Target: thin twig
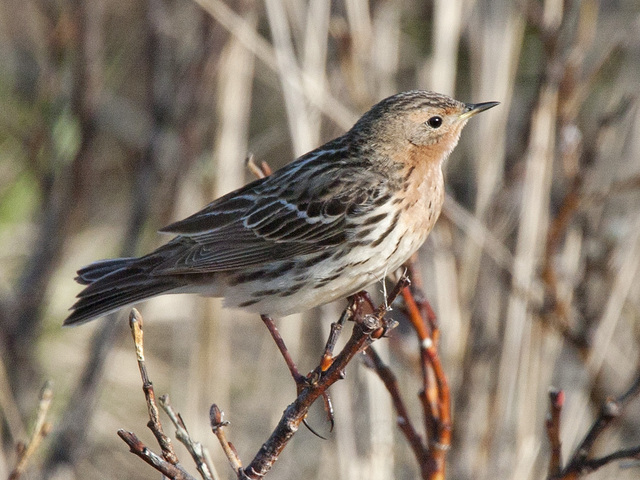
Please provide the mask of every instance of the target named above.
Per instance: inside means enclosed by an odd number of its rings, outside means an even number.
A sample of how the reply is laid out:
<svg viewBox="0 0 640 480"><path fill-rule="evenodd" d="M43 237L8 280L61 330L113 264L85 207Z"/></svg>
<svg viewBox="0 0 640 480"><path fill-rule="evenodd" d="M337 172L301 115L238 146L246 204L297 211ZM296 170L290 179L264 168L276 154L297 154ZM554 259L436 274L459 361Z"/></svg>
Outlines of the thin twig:
<svg viewBox="0 0 640 480"><path fill-rule="evenodd" d="M136 356L143 384L143 389L147 404L150 419L147 425L156 438L162 450L163 456L167 461L174 465L179 462L173 448L171 440L163 431L155 398L155 391L147 373L144 355L143 336L143 323L142 316L134 307L129 315L129 320L136 351Z"/></svg>
<svg viewBox="0 0 640 480"><path fill-rule="evenodd" d="M411 447L416 458L420 459L424 457L426 450L426 446L423 439L417 431L410 419L406 407L399 390L396 376L390 368L384 363L375 350L373 346L369 346L365 351L371 362L372 367L383 382L390 395L396 411L398 427L404 435Z"/></svg>
<svg viewBox="0 0 640 480"><path fill-rule="evenodd" d="M255 157L254 154L251 154L245 159L246 165L249 170L256 178L260 179L268 176L272 174L272 170L268 163L264 161L261 161L259 166L255 161Z"/></svg>
<svg viewBox="0 0 640 480"><path fill-rule="evenodd" d="M310 406L332 385L338 380L344 378L344 370L349 362L375 340L382 337L388 331L395 326L395 322L384 317L388 307L407 284L408 280L404 276L389 294L385 303L379 306L373 314L356 315L351 336L342 350L334 359L328 369L320 374L313 383L308 383L298 396L295 401L286 408L278 424L268 440L264 443L258 453L249 465L241 471L250 479L261 479L270 470L282 451L298 429L306 415Z"/></svg>
<svg viewBox="0 0 640 480"><path fill-rule="evenodd" d="M631 459L640 460L640 445L631 448L619 450L608 455L598 458L585 460L585 461L580 471L581 474L585 474L590 473L613 461L624 459Z"/></svg>
<svg viewBox="0 0 640 480"><path fill-rule="evenodd" d="M549 392L550 408L550 412L546 422L547 435L551 446L551 455L549 465L549 471L550 477L561 473L562 465L560 431L560 418L565 396L563 391L551 388Z"/></svg>
<svg viewBox="0 0 640 480"><path fill-rule="evenodd" d="M589 459L593 445L605 429L611 425L612 421L619 417L630 401L640 395L640 375L638 375L628 390L616 398L610 398L605 401L597 418L583 440L574 452L566 467L554 473L553 469L554 465L552 460L548 479L559 480L572 480L591 472L613 461L626 458L633 459L640 459L640 445L630 448L620 450L596 459Z"/></svg>
<svg viewBox="0 0 640 480"><path fill-rule="evenodd" d="M216 404L213 404L210 409L210 422L212 430L218 439L227 458L233 470L237 474L239 479L247 478L242 469L242 463L234 446L227 439L223 428L229 424L223 420L223 413Z"/></svg>
<svg viewBox="0 0 640 480"><path fill-rule="evenodd" d="M45 420L50 407L53 396L52 382L48 380L45 383L41 391L39 404L35 422L32 434L26 445L20 444L20 448L18 448L18 459L14 468L9 476L9 480L17 480L24 472L29 461L33 454L37 449L41 442L48 434L52 427L50 423Z"/></svg>
<svg viewBox="0 0 640 480"><path fill-rule="evenodd" d="M267 315L261 315L261 318L269 331L279 350L284 359L287 366L299 390L302 387L306 379L300 372L285 344L284 340L280 334L272 318Z"/></svg>
<svg viewBox="0 0 640 480"><path fill-rule="evenodd" d="M153 452L143 444L133 432L128 432L122 429L117 432L119 437L130 447L130 451L135 454L165 476L174 480L197 480L188 473L178 464L172 464Z"/></svg>
<svg viewBox="0 0 640 480"><path fill-rule="evenodd" d="M184 444L196 464L197 468L204 480L213 480L218 477L215 473L215 469L212 463L208 461L209 457L208 453L201 443L192 439L180 414L175 411L169 401L169 396L165 394L159 397L159 402L161 407L169 417L176 429L176 437L180 442Z"/></svg>
<svg viewBox="0 0 640 480"><path fill-rule="evenodd" d="M341 333L345 323L348 319L352 319L355 314L355 310L356 301L352 298L348 307L343 312L338 321L331 324L329 337L328 337L320 364L320 371L327 371L333 360L333 351L340 334Z"/></svg>

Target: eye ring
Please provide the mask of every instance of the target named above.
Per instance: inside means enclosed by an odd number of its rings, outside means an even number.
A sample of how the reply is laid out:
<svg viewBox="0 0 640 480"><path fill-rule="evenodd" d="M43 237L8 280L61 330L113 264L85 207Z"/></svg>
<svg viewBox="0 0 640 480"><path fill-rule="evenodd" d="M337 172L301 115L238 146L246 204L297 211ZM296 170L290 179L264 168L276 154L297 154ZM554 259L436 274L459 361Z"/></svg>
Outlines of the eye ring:
<svg viewBox="0 0 640 480"><path fill-rule="evenodd" d="M438 116L434 116L430 118L429 118L426 123L432 128L436 129L440 127L442 125L443 121L442 117Z"/></svg>

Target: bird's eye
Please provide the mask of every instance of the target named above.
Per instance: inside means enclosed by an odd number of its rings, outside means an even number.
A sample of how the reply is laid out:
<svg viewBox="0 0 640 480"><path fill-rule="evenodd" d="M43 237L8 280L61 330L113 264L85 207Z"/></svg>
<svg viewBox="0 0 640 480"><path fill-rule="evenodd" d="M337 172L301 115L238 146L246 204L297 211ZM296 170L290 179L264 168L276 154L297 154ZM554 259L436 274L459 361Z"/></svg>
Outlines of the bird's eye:
<svg viewBox="0 0 640 480"><path fill-rule="evenodd" d="M442 124L443 121L441 116L434 116L430 118L429 118L427 122L427 124L431 127L435 129L439 128Z"/></svg>

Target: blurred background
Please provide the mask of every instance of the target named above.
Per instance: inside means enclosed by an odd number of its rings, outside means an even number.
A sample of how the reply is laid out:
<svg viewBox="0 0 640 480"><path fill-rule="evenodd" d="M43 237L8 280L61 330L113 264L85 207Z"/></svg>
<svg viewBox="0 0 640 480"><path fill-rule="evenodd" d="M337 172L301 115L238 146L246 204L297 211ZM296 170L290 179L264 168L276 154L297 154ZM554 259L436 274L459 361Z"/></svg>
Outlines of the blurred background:
<svg viewBox="0 0 640 480"><path fill-rule="evenodd" d="M442 0L393 2L381 0L194 0L3 0L0 9L0 478L5 478L15 462L15 444L28 438L44 379L53 379L52 431L39 448L24 478L159 478L115 436L118 428L134 431L155 451L126 317L129 311L76 328L60 328L80 288L72 281L77 268L100 258L144 253L167 240L155 231L253 179L244 164L248 153L276 168L345 131L369 107L388 95L415 88L438 90L466 102L498 101L502 104L470 122L446 167L448 194L443 215L418 257L427 295L439 318L442 332L440 349L452 390L454 427L448 479L537 479L546 477L549 453L544 427L550 385L567 392L562 424L563 451L566 457L583 437L605 397L622 393L637 375L640 341L640 4L635 0ZM145 319L147 365L158 394L168 393L193 436L209 447L221 478L234 478L208 425L209 405L217 402L231 423L226 433L248 464L295 395L294 383L260 319L221 307L220 301L171 295L137 305ZM408 444L397 429L389 397L378 378L357 358L331 392L336 413L336 428L331 434L321 413L309 421L327 440L301 428L276 464L270 479L410 479L419 473ZM344 306L341 302L277 322L302 372L317 365L330 324ZM398 377L413 420L420 427L418 346L410 330L402 322L389 340L376 344ZM640 398L597 444L597 455L640 443ZM639 478L640 466L623 462L609 465L589 478ZM193 465L182 447L177 451L184 465Z"/></svg>

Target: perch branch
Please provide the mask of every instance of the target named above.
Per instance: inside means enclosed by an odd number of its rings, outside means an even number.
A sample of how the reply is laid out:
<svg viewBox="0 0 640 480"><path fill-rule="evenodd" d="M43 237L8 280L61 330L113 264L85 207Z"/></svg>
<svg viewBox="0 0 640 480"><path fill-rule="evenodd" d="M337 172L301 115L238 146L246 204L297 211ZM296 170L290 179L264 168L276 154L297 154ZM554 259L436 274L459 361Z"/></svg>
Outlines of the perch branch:
<svg viewBox="0 0 640 480"><path fill-rule="evenodd" d="M314 377L315 381L307 385L300 393L295 401L287 407L275 429L268 440L263 444L258 453L249 465L240 471L237 477L242 478L243 473L248 479L259 479L265 476L295 433L305 417L310 406L333 384L338 380L344 377L344 370L353 357L363 350L375 340L382 337L386 332L395 327L395 322L384 317L390 305L408 283L408 279L403 276L390 293L384 304L379 306L372 314L356 315L351 336L342 350L335 358L327 370L323 372L319 366Z"/></svg>

